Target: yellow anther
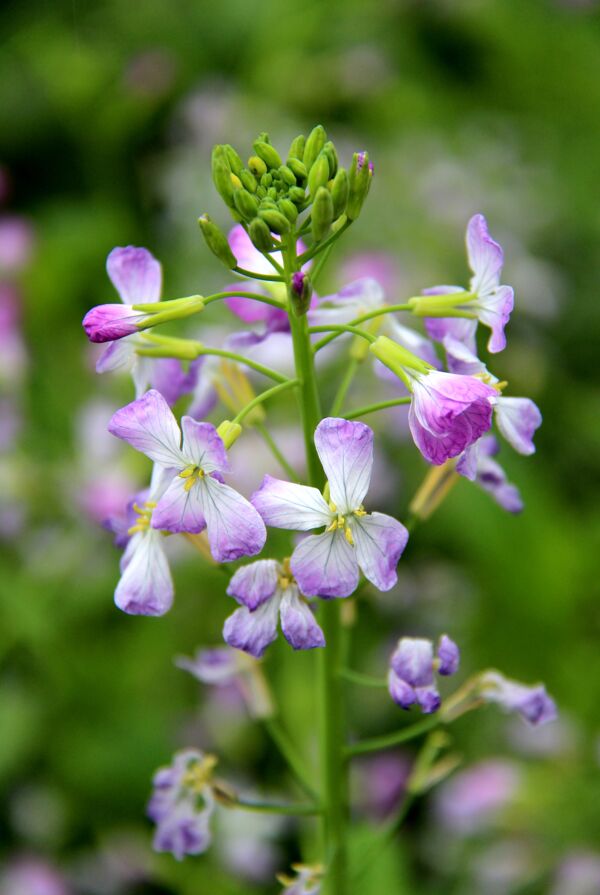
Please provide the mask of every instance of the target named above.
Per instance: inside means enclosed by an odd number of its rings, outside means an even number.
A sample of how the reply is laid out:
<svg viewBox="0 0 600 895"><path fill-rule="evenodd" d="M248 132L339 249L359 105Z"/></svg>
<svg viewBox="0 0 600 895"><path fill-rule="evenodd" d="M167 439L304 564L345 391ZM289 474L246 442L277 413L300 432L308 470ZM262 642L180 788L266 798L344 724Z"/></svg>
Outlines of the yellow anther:
<svg viewBox="0 0 600 895"><path fill-rule="evenodd" d="M360 517L367 515L367 513L363 506L360 506L359 508L354 511L353 515Z"/></svg>
<svg viewBox="0 0 600 895"><path fill-rule="evenodd" d="M189 492L194 485L196 481L196 477L189 477L185 482L184 487L185 492Z"/></svg>
<svg viewBox="0 0 600 895"><path fill-rule="evenodd" d="M205 474L202 468L195 466L188 466L179 473L179 477L185 479L184 489L186 492L190 491L194 484L205 476Z"/></svg>
<svg viewBox="0 0 600 895"><path fill-rule="evenodd" d="M345 537L350 546L354 546L354 541L353 537L352 532L349 526L346 526L344 530Z"/></svg>
<svg viewBox="0 0 600 895"><path fill-rule="evenodd" d="M285 575L280 575L278 581L279 586L282 590L286 590L292 582L291 578Z"/></svg>
<svg viewBox="0 0 600 895"><path fill-rule="evenodd" d="M344 528L345 524L345 517L342 515L338 515L337 520L337 528L340 529Z"/></svg>
<svg viewBox="0 0 600 895"><path fill-rule="evenodd" d="M498 392L502 393L503 390L507 387L508 383L508 381L503 381L501 382L495 383L494 387Z"/></svg>
<svg viewBox="0 0 600 895"><path fill-rule="evenodd" d="M330 508L331 512L335 513L337 512L337 508L336 504L331 501L329 503L329 510Z"/></svg>
<svg viewBox="0 0 600 895"><path fill-rule="evenodd" d="M187 478L194 475L194 474L196 467L192 465L191 465L183 469L178 475L182 478Z"/></svg>
<svg viewBox="0 0 600 895"><path fill-rule="evenodd" d="M185 773L182 778L182 785L196 793L200 793L209 781L213 771L218 762L216 756L207 753L202 760L193 762Z"/></svg>

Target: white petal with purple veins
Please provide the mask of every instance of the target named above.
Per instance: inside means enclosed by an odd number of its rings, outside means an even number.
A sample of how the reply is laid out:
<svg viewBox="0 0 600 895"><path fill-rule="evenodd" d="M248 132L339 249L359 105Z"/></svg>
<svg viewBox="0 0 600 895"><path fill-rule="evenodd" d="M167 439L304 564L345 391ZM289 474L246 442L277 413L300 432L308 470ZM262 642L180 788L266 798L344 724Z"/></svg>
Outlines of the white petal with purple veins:
<svg viewBox="0 0 600 895"><path fill-rule="evenodd" d="M260 488L252 495L251 500L267 525L275 527L302 531L306 531L328 525L331 521L332 513L318 489L312 487L291 483L266 475Z"/></svg>
<svg viewBox="0 0 600 895"><path fill-rule="evenodd" d="M280 606L280 615L283 634L292 647L297 650L308 649L325 646L325 639L323 633L307 603L300 598L296 587L291 586L284 591Z"/></svg>
<svg viewBox="0 0 600 895"><path fill-rule="evenodd" d="M542 422L542 416L536 404L528 398L508 397L500 396L498 400L495 413L496 422L501 433L516 451L524 455L530 455L535 452L535 446L533 442L533 435Z"/></svg>
<svg viewBox="0 0 600 895"><path fill-rule="evenodd" d="M468 221L466 240L469 263L474 275L471 281L471 291L480 294L485 294L495 289L498 285L503 262L503 252L501 246L490 237L485 217L481 214L476 214Z"/></svg>
<svg viewBox="0 0 600 895"><path fill-rule="evenodd" d="M350 545L342 531L335 531L306 537L295 550L290 561L291 568L301 591L307 595L316 595L324 597L345 597L353 593L358 584L359 574L358 564L354 550Z"/></svg>
<svg viewBox="0 0 600 895"><path fill-rule="evenodd" d="M385 514L377 513L352 519L351 527L358 563L366 578L380 590L386 591L393 587L397 580L396 567L408 540L408 531L399 521Z"/></svg>
<svg viewBox="0 0 600 895"><path fill-rule="evenodd" d="M203 511L202 490L202 483L197 481L189 488L189 479L176 475L157 504L152 515L152 528L176 533L183 532L199 534L208 526Z"/></svg>
<svg viewBox="0 0 600 895"><path fill-rule="evenodd" d="M114 248L108 256L106 265L108 274L122 301L127 304L149 304L159 301L162 283L162 273L160 264L147 249L131 246Z"/></svg>
<svg viewBox="0 0 600 895"><path fill-rule="evenodd" d="M490 353L498 353L506 347L506 340L504 329L508 322L514 306L514 292L511 286L500 286L492 292L486 295L476 303L479 312L478 317L481 323L489 327L491 331L487 346Z"/></svg>
<svg viewBox="0 0 600 895"><path fill-rule="evenodd" d="M228 562L245 555L252 556L261 551L266 539L266 530L263 520L253 505L235 490L208 475L191 489L197 488L204 516L206 520L208 537L212 555L219 562Z"/></svg>
<svg viewBox="0 0 600 895"><path fill-rule="evenodd" d="M174 589L168 563L162 544L162 536L157 532L150 530L136 533L130 541L126 552L127 562L120 580L115 591L115 602L118 607L129 614L159 616L167 612L173 603Z"/></svg>
<svg viewBox="0 0 600 895"><path fill-rule="evenodd" d="M225 621L223 632L224 640L231 646L244 651L257 658L261 657L268 645L276 639L279 610L279 599L273 598L265 602L252 612L245 606L240 607Z"/></svg>
<svg viewBox="0 0 600 895"><path fill-rule="evenodd" d="M207 473L217 470L225 473L229 467L225 446L214 425L207 422L199 422L189 416L183 416L181 422L181 426L183 434L182 452L189 462L201 468Z"/></svg>
<svg viewBox="0 0 600 895"><path fill-rule="evenodd" d="M154 389L117 411L113 416L107 428L112 434L124 440L156 462L168 467L184 468L187 464L180 450L180 431L172 412L163 396Z"/></svg>
<svg viewBox="0 0 600 895"><path fill-rule="evenodd" d="M118 370L129 371L136 359L135 345L137 341L135 337L128 336L121 339L108 343L96 363L96 372L101 373Z"/></svg>
<svg viewBox="0 0 600 895"><path fill-rule="evenodd" d="M370 427L360 422L353 422L338 418L326 418L318 424L315 434L315 445L330 486L331 499L340 514L345 514L359 508L367 492L369 486L373 462L373 433Z"/></svg>
<svg viewBox="0 0 600 895"><path fill-rule="evenodd" d="M414 638L404 637L399 641L398 645L391 658L391 667L398 676L412 687L423 687L433 685L433 645L430 640L422 638Z"/></svg>
<svg viewBox="0 0 600 895"><path fill-rule="evenodd" d="M276 560L259 560L242 567L235 572L231 579L227 589L227 594L234 597L238 602L245 605L252 611L264 602L273 596L278 585L279 565Z"/></svg>

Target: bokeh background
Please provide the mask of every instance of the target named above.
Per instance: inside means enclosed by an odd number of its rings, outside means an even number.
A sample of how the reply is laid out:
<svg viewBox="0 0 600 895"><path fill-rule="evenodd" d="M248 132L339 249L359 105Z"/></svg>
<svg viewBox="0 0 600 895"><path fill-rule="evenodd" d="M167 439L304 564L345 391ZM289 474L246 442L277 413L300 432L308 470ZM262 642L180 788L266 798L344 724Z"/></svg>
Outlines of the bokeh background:
<svg viewBox="0 0 600 895"><path fill-rule="evenodd" d="M545 414L534 458L502 452L503 463L527 504L522 516L508 516L477 488L462 481L431 520L416 530L394 592L365 599L355 637L353 666L381 674L395 636L449 632L463 647L463 675L492 665L523 681L544 680L560 706L560 721L536 733L490 709L464 719L451 733L464 767L412 811L402 835L361 884L360 893L587 895L600 892L600 621L598 597L600 398L596 380L600 313L600 16L596 3L573 0L367 0L219 2L34 2L5 3L0 20L0 299L0 890L3 895L106 895L276 892L275 873L299 858L296 827L222 813L211 854L182 863L152 853L144 809L153 770L182 745L218 750L223 774L245 786L287 787L281 763L261 731L249 724L235 692L208 691L173 665L173 656L219 642L222 620L232 609L220 575L183 546L176 555L176 607L161 620L127 617L112 606L119 554L99 524L103 514L148 475L143 458L101 436L111 411L132 398L125 379L97 376L79 321L90 305L113 299L103 264L113 245L146 245L163 261L166 297L207 291L228 282L200 238L195 218L205 210L229 226L209 179L210 148L217 141L233 142L245 157L255 134L266 128L277 146L321 121L348 162L354 149L368 148L377 170L366 209L330 262L320 292L332 291L376 260L390 300L400 301L427 285L466 281L463 230L471 213L483 211L506 253L505 279L517 292L508 347L493 367L517 395L531 395ZM382 437L378 486L401 519L426 468L403 437L402 420L391 415L373 421ZM267 661L290 729L311 750L312 660L277 643ZM389 808L384 797L400 792L411 752L391 751L382 764L363 763L356 776L357 823L365 827ZM392 729L399 716L387 699L351 690L356 728L366 734ZM260 480L252 450L239 445L248 491ZM366 375L353 406L380 386ZM279 409L275 424L283 428L291 422ZM210 323L233 323L220 311Z"/></svg>

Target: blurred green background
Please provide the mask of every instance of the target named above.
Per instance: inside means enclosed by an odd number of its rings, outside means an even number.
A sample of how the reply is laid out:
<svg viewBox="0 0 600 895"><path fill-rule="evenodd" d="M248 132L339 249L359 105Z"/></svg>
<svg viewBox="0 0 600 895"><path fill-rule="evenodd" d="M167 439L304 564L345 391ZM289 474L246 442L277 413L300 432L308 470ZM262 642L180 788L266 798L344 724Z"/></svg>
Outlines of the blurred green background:
<svg viewBox="0 0 600 895"><path fill-rule="evenodd" d="M543 0L384 0L223 2L33 2L5 3L0 20L0 148L2 217L25 219L33 237L23 264L5 266L4 283L21 306L25 353L19 370L4 364L0 395L17 421L0 457L0 794L1 895L38 895L43 889L17 889L6 874L28 862L69 893L229 893L279 891L273 875L299 858L295 827L265 828L259 840L270 847L262 877L248 827L220 830L210 855L178 864L169 856L152 856L144 810L152 773L178 746L195 745L220 751L223 774L251 788L256 778L282 786L282 765L262 733L247 724L240 704L206 691L173 665L172 656L219 642L223 619L232 609L220 576L189 550L181 549L175 572L175 608L160 620L127 617L112 606L119 557L85 497L101 474L141 483L148 472L142 458L117 445L115 457L85 432L132 397L128 381L96 376L79 320L90 306L113 298L103 265L113 245L146 245L163 263L167 298L209 290L228 281L200 239L195 217L208 210L222 226L230 225L208 178L212 143L231 141L245 157L256 133L265 129L282 148L297 133L322 122L348 162L355 149L368 148L377 170L365 211L329 262L321 294L340 286L360 253L383 252L390 271L389 299L398 301L435 282L465 282L464 228L471 213L483 211L506 256L504 281L515 286L516 308L509 329L509 346L492 367L516 394L534 397L545 417L533 459L502 449L502 462L525 498L525 513L511 518L468 482L458 484L434 518L415 532L393 594L366 599L355 634L353 666L381 674L394 636L450 632L463 648L463 675L491 665L523 681L543 680L559 704L562 720L535 739L491 709L461 722L452 733L466 765L492 755L518 769L520 784L501 811L463 838L445 834L433 796L412 812L403 835L360 888L361 893L574 893L558 888L574 855L594 867L600 834L600 673L598 579L600 451L600 394L596 377L600 314L600 16L595 3ZM294 733L310 750L311 660L277 644L266 662ZM396 492L387 507L402 518L426 467L408 446L397 447L393 423L377 419ZM357 729L366 734L392 729L399 715L385 699L350 691Z"/></svg>

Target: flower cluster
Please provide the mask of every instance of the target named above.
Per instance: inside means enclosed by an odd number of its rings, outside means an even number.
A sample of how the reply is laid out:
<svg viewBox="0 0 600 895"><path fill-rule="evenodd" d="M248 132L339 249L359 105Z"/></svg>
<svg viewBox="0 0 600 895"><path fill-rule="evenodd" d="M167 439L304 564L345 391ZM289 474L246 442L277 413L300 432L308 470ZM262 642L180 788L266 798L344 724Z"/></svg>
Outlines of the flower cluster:
<svg viewBox="0 0 600 895"><path fill-rule="evenodd" d="M443 676L453 675L459 668L460 652L456 644L445 634L439 640L435 656L432 642L428 639L403 637L399 641L390 661L390 667L388 675L388 686L391 697L401 708L408 709L416 703L425 714L437 711L442 703L434 681L434 671Z"/></svg>

